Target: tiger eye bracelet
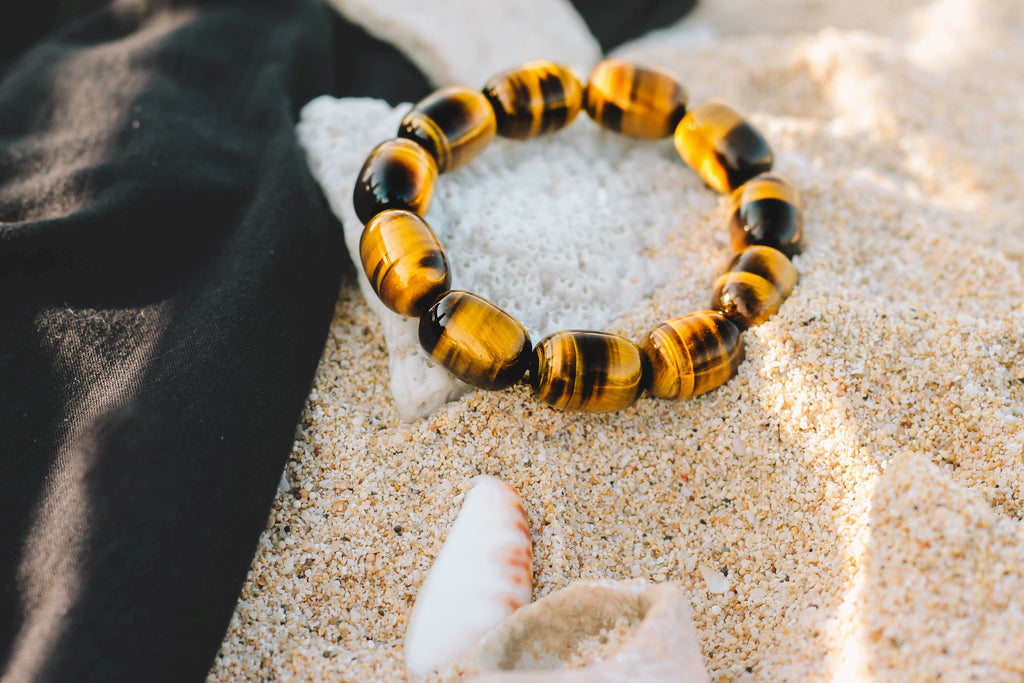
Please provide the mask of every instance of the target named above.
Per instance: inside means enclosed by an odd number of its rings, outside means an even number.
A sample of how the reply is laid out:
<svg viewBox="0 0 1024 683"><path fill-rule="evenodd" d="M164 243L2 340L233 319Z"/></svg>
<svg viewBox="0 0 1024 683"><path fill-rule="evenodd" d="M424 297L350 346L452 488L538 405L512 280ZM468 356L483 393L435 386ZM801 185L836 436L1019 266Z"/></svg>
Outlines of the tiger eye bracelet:
<svg viewBox="0 0 1024 683"><path fill-rule="evenodd" d="M373 148L361 170L352 196L356 214L364 224L359 250L363 269L376 294L388 308L404 316L419 318L418 335L423 348L460 380L479 388L498 391L527 377L535 396L557 409L606 413L630 406L646 391L656 398L679 399L708 392L732 378L744 357L743 332L773 315L795 287L798 275L790 259L804 247L801 201L791 182L772 171L773 153L762 135L738 112L723 100L713 99L688 108L686 89L668 72L608 58L592 69L585 87L569 68L547 61L531 62L493 77L480 92L462 87L442 88L417 103L402 120L396 137ZM729 233L734 256L727 270L715 281L709 309L665 321L637 342L607 332L570 330L553 333L533 346L526 328L515 318L480 296L453 288L444 247L424 219L438 175L459 167L481 152L496 135L520 140L559 130L571 124L582 108L600 126L628 136L654 140L672 135L679 155L711 189L730 196Z"/></svg>

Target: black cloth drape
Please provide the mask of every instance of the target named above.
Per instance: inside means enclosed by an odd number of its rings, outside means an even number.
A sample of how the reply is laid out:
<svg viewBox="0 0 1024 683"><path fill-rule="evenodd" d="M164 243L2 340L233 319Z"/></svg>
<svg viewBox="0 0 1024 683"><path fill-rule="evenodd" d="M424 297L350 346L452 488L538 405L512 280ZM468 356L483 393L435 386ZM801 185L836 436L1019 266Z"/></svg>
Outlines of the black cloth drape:
<svg viewBox="0 0 1024 683"><path fill-rule="evenodd" d="M0 675L3 681L184 681L204 679L223 637L279 480L329 323L343 268L348 267L340 230L307 168L293 131L299 107L320 93L411 102L429 91L430 83L393 46L377 41L316 0L181 1L38 0L0 23ZM691 2L593 3L576 2L605 48L682 16Z"/></svg>

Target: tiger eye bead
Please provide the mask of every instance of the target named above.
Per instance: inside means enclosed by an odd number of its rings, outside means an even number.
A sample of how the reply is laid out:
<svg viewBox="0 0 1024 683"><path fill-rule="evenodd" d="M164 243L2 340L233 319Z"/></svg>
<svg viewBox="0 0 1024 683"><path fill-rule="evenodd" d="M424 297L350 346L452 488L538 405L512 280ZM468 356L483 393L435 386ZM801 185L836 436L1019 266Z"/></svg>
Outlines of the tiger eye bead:
<svg viewBox="0 0 1024 683"><path fill-rule="evenodd" d="M674 142L679 155L712 188L722 193L730 192L760 173L771 170L773 159L772 151L763 136L735 110L723 101L715 99L704 102L689 110L675 130Z"/></svg>
<svg viewBox="0 0 1024 683"><path fill-rule="evenodd" d="M570 124L578 114L582 104L582 87L573 72L566 67L547 61L535 61L502 73L489 80L482 91L494 110L498 134L506 137L523 139L558 130Z"/></svg>
<svg viewBox="0 0 1024 683"><path fill-rule="evenodd" d="M787 256L774 248L757 245L747 248L733 258L728 271L715 282L711 305L743 330L766 320L777 311L783 302L790 294L798 279L797 271Z"/></svg>
<svg viewBox="0 0 1024 683"><path fill-rule="evenodd" d="M659 398L678 399L701 394L720 386L733 376L743 359L743 346L740 329L721 314L713 311L703 311L669 320L647 334L640 343L640 347L646 356L651 370L649 389L652 395Z"/></svg>
<svg viewBox="0 0 1024 683"><path fill-rule="evenodd" d="M801 252L804 246L802 207L799 195L791 183L778 174L766 173L755 177L733 192L731 199L730 240L734 250L739 251L750 245L763 245L775 248L790 257Z"/></svg>
<svg viewBox="0 0 1024 683"><path fill-rule="evenodd" d="M364 271L378 297L390 309L402 315L416 317L422 315L437 298L450 287L449 266L441 244L427 223L417 214L403 210L386 210L375 215L364 228L360 240L360 254Z"/></svg>
<svg viewBox="0 0 1024 683"><path fill-rule="evenodd" d="M610 333L582 331L561 331L548 336L537 344L530 368L530 383L535 396L556 408L571 411L594 412L611 412L626 408L634 403L644 390L646 376L644 358L638 346L630 340Z"/></svg>
<svg viewBox="0 0 1024 683"><path fill-rule="evenodd" d="M454 290L445 294L420 319L418 332L421 345L435 359L461 380L478 388L494 390L510 386L519 380L527 370L532 356L529 336L523 325L507 313L488 301L468 292Z"/></svg>
<svg viewBox="0 0 1024 683"><path fill-rule="evenodd" d="M398 135L416 142L431 154L437 163L439 173L453 170L481 152L496 135L496 122L492 107L481 92L458 86L438 90L416 104L400 123Z"/></svg>
<svg viewBox="0 0 1024 683"><path fill-rule="evenodd" d="M423 216L426 212L433 195L438 169L433 157L419 144L403 138L396 138L382 143L372 150L360 171L353 193L353 203L357 215L364 225L376 214L386 209L405 209Z"/></svg>
<svg viewBox="0 0 1024 683"><path fill-rule="evenodd" d="M687 95L683 87L669 73L653 68L640 66L616 59L606 59L598 64L590 74L585 91L584 106L591 118L602 126L632 137L654 139L671 135L686 112Z"/></svg>

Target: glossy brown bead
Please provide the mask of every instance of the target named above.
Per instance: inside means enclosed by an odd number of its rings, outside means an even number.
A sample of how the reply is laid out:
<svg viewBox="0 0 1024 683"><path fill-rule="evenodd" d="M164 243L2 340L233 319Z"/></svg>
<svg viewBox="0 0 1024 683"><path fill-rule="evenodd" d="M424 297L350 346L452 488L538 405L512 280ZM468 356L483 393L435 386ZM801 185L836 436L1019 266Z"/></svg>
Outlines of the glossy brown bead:
<svg viewBox="0 0 1024 683"><path fill-rule="evenodd" d="M675 131L674 141L677 151L685 162L694 169L709 186L722 193L730 192L760 173L771 170L773 159L772 151L763 136L733 108L722 100L709 100L690 109L680 122Z"/></svg>
<svg viewBox="0 0 1024 683"><path fill-rule="evenodd" d="M741 332L738 327L718 312L704 311L669 320L647 334L640 342L640 347L646 356L650 367L649 391L657 398L679 399L701 394L720 386L733 376L743 359L743 346Z"/></svg>
<svg viewBox="0 0 1024 683"><path fill-rule="evenodd" d="M774 248L757 245L747 248L733 258L729 268L715 283L711 305L742 329L759 324L777 312L782 303L790 294L798 279L797 271L787 256Z"/></svg>
<svg viewBox="0 0 1024 683"><path fill-rule="evenodd" d="M644 390L646 377L644 358L638 346L630 340L610 333L583 331L561 331L544 338L536 346L530 369L530 383L535 396L556 408L569 411L596 412L610 412L623 409L633 404Z"/></svg>
<svg viewBox="0 0 1024 683"><path fill-rule="evenodd" d="M360 240L360 257L366 276L377 295L388 308L404 316L415 317L421 316L439 296L449 289L451 283L448 263L442 247L429 225L417 214L403 210L386 210L375 215L364 228Z"/></svg>
<svg viewBox="0 0 1024 683"><path fill-rule="evenodd" d="M455 86L438 90L416 104L400 123L398 135L416 142L431 154L437 163L439 174L455 169L481 152L496 135L496 121L492 107L482 93L467 88Z"/></svg>
<svg viewBox="0 0 1024 683"><path fill-rule="evenodd" d="M798 192L788 180L775 173L767 173L758 175L733 192L731 199L730 238L734 250L739 251L750 245L763 245L775 248L789 256L800 253L804 247L802 207Z"/></svg>
<svg viewBox="0 0 1024 683"><path fill-rule="evenodd" d="M585 91L584 106L591 118L602 126L632 137L654 139L670 136L686 112L687 94L682 85L671 75L661 70L637 65L617 59L606 59L598 64L590 74Z"/></svg>
<svg viewBox="0 0 1024 683"><path fill-rule="evenodd" d="M583 92L582 87L574 73L566 67L547 61L537 61L528 63L495 76L485 86L482 91L494 110L498 134L506 137L523 139L558 130L570 124L578 114L582 105Z"/></svg>
<svg viewBox="0 0 1024 683"><path fill-rule="evenodd" d="M403 138L395 138L382 143L372 150L361 169L353 193L353 204L357 215L364 225L376 214L387 209L405 209L423 216L426 212L433 195L438 169L433 157L419 144Z"/></svg>
<svg viewBox="0 0 1024 683"><path fill-rule="evenodd" d="M455 290L445 294L421 317L418 330L420 343L429 354L462 381L480 388L493 390L507 387L518 381L527 370L532 356L529 336L523 325L507 313L488 301L471 293Z"/></svg>

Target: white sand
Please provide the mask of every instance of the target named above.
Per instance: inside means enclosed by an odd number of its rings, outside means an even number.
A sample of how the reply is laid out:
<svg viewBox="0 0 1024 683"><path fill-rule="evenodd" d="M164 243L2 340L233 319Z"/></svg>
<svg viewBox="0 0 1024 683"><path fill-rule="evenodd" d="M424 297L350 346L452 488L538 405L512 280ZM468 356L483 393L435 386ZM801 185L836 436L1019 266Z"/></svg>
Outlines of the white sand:
<svg viewBox="0 0 1024 683"><path fill-rule="evenodd" d="M671 580L689 591L705 661L713 680L1021 681L1024 677L1024 452L1024 198L1024 7L1017 0L837 3L709 1L689 20L622 49L625 57L665 66L681 76L694 101L719 95L740 103L765 134L805 200L808 250L795 260L802 279L777 316L746 334L747 358L735 379L708 395L676 404L646 398L622 414L596 416L559 413L534 401L525 388L467 394L417 422L402 422L392 396L381 323L362 298L352 273L341 288L336 315L281 488L211 680L410 680L400 658L407 614L474 474L493 473L520 490L533 532L535 598L582 578ZM713 274L729 256L724 239L724 203L699 190L677 236L664 247L685 264L677 276L608 326L634 339L663 319L706 306Z"/></svg>

